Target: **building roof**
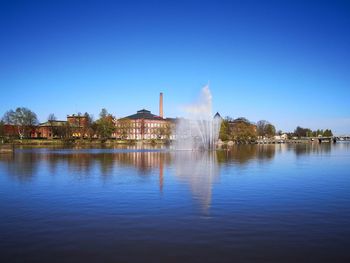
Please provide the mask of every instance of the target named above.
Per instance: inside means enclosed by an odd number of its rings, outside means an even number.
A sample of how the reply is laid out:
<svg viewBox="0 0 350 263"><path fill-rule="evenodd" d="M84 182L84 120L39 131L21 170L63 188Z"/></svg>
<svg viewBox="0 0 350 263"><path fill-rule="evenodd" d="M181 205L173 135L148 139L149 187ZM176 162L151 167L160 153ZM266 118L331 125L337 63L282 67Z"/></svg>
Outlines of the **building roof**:
<svg viewBox="0 0 350 263"><path fill-rule="evenodd" d="M142 119L159 120L165 120L161 117L153 114L151 112L145 109L144 109L137 111L137 113L123 118L122 119Z"/></svg>
<svg viewBox="0 0 350 263"><path fill-rule="evenodd" d="M222 119L221 115L217 112L214 116L214 120L216 118L218 118Z"/></svg>
<svg viewBox="0 0 350 263"><path fill-rule="evenodd" d="M166 121L173 122L174 123L178 121L178 118L172 118L168 117L167 119L166 117Z"/></svg>
<svg viewBox="0 0 350 263"><path fill-rule="evenodd" d="M67 115L67 118L85 118L88 116L82 115L77 115L73 114L71 115Z"/></svg>
<svg viewBox="0 0 350 263"><path fill-rule="evenodd" d="M51 126L49 127L54 126L63 126L68 122L66 121L62 121L56 120L54 121L49 121L42 123L41 122L38 126L40 127Z"/></svg>
<svg viewBox="0 0 350 263"><path fill-rule="evenodd" d="M39 124L38 127L62 127L66 125L67 125L68 122L66 121L61 121L55 120L57 121L49 121L42 123ZM70 123L69 126L72 127L76 127L74 128L81 127L80 125L74 123Z"/></svg>

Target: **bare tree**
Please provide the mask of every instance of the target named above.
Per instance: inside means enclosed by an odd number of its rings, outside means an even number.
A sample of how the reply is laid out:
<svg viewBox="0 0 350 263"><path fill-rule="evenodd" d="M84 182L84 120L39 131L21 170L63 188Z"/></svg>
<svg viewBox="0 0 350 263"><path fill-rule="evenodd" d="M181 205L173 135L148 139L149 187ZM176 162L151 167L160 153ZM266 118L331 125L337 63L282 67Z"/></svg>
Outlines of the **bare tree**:
<svg viewBox="0 0 350 263"><path fill-rule="evenodd" d="M90 114L86 112L84 113L85 121L81 124L82 130L82 138L86 136L89 138L91 138L96 134L96 130L94 126L94 120L93 115Z"/></svg>
<svg viewBox="0 0 350 263"><path fill-rule="evenodd" d="M29 137L31 132L38 123L37 117L36 114L27 108L23 107L18 107L15 111L11 110L7 111L4 116L3 119L5 123L10 124L16 126L18 134L20 139L22 139L25 137Z"/></svg>
<svg viewBox="0 0 350 263"><path fill-rule="evenodd" d="M57 120L56 116L52 113L50 115L49 113L48 120L50 122L52 122Z"/></svg>
<svg viewBox="0 0 350 263"><path fill-rule="evenodd" d="M276 131L275 126L268 122L269 121L263 120L261 120L257 122L257 130L258 136L266 136L271 137L275 135Z"/></svg>

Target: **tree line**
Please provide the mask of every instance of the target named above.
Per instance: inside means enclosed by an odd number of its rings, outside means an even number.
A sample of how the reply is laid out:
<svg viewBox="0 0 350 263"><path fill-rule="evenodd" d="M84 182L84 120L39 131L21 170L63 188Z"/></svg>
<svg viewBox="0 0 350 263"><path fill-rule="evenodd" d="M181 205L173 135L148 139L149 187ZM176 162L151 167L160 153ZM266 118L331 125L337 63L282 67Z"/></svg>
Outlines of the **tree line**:
<svg viewBox="0 0 350 263"><path fill-rule="evenodd" d="M219 137L222 141L233 140L231 141L246 142L253 141L257 140L259 136L269 138L273 137L276 133L276 129L274 125L269 122L265 120L260 120L255 124L251 122L247 119L243 117L238 118L234 119L228 116L223 119L221 125Z"/></svg>
<svg viewBox="0 0 350 263"><path fill-rule="evenodd" d="M69 123L68 121L58 121L56 117L53 113L49 114L47 121L48 127L50 127L50 131L53 138L70 139L76 137L73 135L78 134L82 137L92 138L97 136L102 139L108 139L115 130L114 119L116 118L105 109L102 109L98 119L95 121L93 116L87 112L83 114L79 113L75 116L80 117L84 117L84 124L79 123L80 118L77 118L77 121L73 123ZM18 139L30 138L33 131L38 127L39 123L37 116L34 112L27 108L23 107L19 107L16 109L7 111L3 116L0 122L0 137L5 137L6 135L5 125L11 125L13 133Z"/></svg>
<svg viewBox="0 0 350 263"><path fill-rule="evenodd" d="M77 117L77 123L70 123L66 121L62 122L58 121L54 114L50 114L47 119L53 138L70 139L75 137L86 138L94 138L98 137L102 140L107 140L116 131L115 116L109 113L106 109L102 109L97 120L94 120L93 115L86 112L85 114L78 113L78 117L84 116L84 125L78 121L81 119ZM277 135L281 135L283 131L276 131L275 126L268 121L264 120L260 120L255 124L243 117L234 119L228 116L223 119L220 128L219 138L224 141L232 140L235 141L254 141L259 138L271 138ZM5 125L7 124L12 126L17 137L21 139L26 138L30 138L32 133L39 124L37 116L34 112L27 108L23 107L19 107L14 110L7 111L3 116L0 122L0 137L6 137ZM318 129L313 131L308 128L297 127L293 132L287 134L289 138L296 137L316 137L320 136L329 137L333 136L332 130L328 129L323 130ZM127 139L129 133L132 126L131 120L123 119L118 121L119 123L118 128L121 139ZM159 137L169 139L171 134L171 129L168 124L166 127L162 127L157 130ZM146 127L140 127L142 136ZM77 134L81 136L73 136Z"/></svg>
<svg viewBox="0 0 350 263"><path fill-rule="evenodd" d="M264 120L260 120L255 124L247 119L243 117L238 118L234 119L228 116L223 119L221 125L219 137L222 141L228 141L230 140L238 142L248 142L255 141L259 138L272 138L276 135L281 135L284 133L280 130L277 131L274 125L268 121ZM312 130L308 128L303 128L297 125L297 128L292 132L286 134L289 139L296 137L300 138L303 137L319 137L317 136L329 137L333 136L332 130L328 129L324 130L320 129L312 131Z"/></svg>
<svg viewBox="0 0 350 263"><path fill-rule="evenodd" d="M307 128L303 128L299 126L297 126L292 135L296 137L316 137L320 136L325 137L329 137L333 136L332 130L328 129L322 130L324 129L320 129L312 131L311 129Z"/></svg>
<svg viewBox="0 0 350 263"><path fill-rule="evenodd" d="M67 121L58 121L56 117L53 113L49 114L47 121L47 126L50 128L51 138L68 139L72 139L76 137L83 138L98 138L104 141L110 138L116 130L115 122L116 118L105 109L103 108L100 113L98 119L95 121L93 115L86 112L83 114L79 113L75 116L73 124ZM35 113L29 109L24 107L20 107L15 110L8 110L3 116L0 122L0 137L6 137L5 125L10 125L14 128L15 137L22 139L25 138L31 138L31 134L38 127L39 122ZM118 129L120 132L120 139L128 139L128 135L131 133L131 129L135 128L129 119L122 119L117 121L119 122ZM156 132L159 138L170 139L171 131L170 125L166 125L163 127L159 127ZM145 134L145 125L141 123L141 134ZM84 117L84 122L82 122L80 117Z"/></svg>

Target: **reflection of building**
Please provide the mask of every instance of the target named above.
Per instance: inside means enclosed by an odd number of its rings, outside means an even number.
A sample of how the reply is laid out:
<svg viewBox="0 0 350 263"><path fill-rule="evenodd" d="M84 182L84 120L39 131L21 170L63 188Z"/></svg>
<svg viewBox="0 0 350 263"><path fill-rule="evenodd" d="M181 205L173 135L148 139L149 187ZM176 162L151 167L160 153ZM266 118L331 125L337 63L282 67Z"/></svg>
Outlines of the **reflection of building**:
<svg viewBox="0 0 350 263"><path fill-rule="evenodd" d="M121 172L132 175L137 175L144 178L151 178L158 179L159 189L160 193L166 193L166 181L171 175L171 171L175 171L176 177L190 189L193 199L197 205L199 205L202 211L207 212L212 202L212 190L213 184L219 173L219 169L215 152L200 152L184 151L174 152L133 150L132 148L125 152L110 152L110 150L98 152L93 151L79 151L79 148L72 150L35 152L21 151L15 154L6 154L0 155L0 164L5 163L9 174L21 180L26 180L36 176L37 172L42 164L46 163L51 171L55 173L57 169L59 170L63 165L70 175L84 177L93 174L99 174L105 179ZM138 173L133 173L135 169ZM175 169L171 169L174 165Z"/></svg>

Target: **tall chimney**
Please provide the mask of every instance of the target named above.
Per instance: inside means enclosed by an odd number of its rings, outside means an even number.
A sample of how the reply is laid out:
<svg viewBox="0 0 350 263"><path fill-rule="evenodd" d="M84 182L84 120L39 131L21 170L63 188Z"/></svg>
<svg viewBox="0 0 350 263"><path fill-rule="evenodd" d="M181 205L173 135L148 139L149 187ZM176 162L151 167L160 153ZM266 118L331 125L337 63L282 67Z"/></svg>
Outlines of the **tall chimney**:
<svg viewBox="0 0 350 263"><path fill-rule="evenodd" d="M159 115L162 119L163 117L163 94L161 91L159 99Z"/></svg>

